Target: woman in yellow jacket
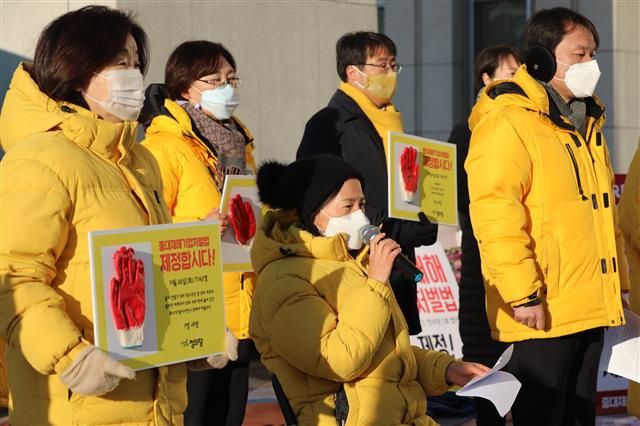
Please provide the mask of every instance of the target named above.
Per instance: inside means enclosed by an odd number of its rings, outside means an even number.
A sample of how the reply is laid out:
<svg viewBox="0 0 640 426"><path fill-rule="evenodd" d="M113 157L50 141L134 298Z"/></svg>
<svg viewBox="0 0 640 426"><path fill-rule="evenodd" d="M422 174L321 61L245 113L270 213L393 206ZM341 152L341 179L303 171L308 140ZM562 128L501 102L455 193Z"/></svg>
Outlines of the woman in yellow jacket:
<svg viewBox="0 0 640 426"><path fill-rule="evenodd" d="M627 173L624 189L618 206L619 222L619 226L623 233L626 245L626 253L630 268L630 306L632 311L640 315L640 143ZM640 418L640 384L630 381L627 402L628 400L628 412Z"/></svg>
<svg viewBox="0 0 640 426"><path fill-rule="evenodd" d="M147 90L147 101L143 114L148 125L143 145L151 151L160 166L164 188L163 194L175 222L192 221L205 218L212 209L219 207L225 175L254 173L253 138L247 128L232 114L238 105L237 88L240 80L236 73L236 63L231 53L220 44L207 41L189 41L178 46L168 59L165 70L165 85L152 85ZM248 378L249 356L253 347L248 335L248 318L255 277L252 273L226 273L224 277L225 306L228 329L239 342L238 347L239 359L220 370L190 371L187 384L188 403L184 421L188 425L223 424L237 425L242 423L248 394Z"/></svg>
<svg viewBox="0 0 640 426"><path fill-rule="evenodd" d="M1 169L0 337L6 341L10 395L10 421L12 425L122 425L181 425L186 402L184 363L136 372L117 362L94 346L93 319L87 235L89 231L167 223L171 221L162 193L161 177L153 156L135 141L136 120L144 99L142 71L148 62L145 32L125 13L100 6L90 6L62 15L45 28L36 46L34 63L22 63L15 72L3 105L0 124L2 148L6 151Z"/></svg>
<svg viewBox="0 0 640 426"><path fill-rule="evenodd" d="M348 424L353 425L375 424L380 425L436 425L426 414L426 396L444 393L450 384L463 385L474 376L483 374L489 369L479 364L459 362L442 352L424 350L410 345L408 329L388 281L394 259L401 252L398 243L379 234L370 241L371 251L364 245L359 231L370 222L362 211L365 206L362 177L352 166L335 157L327 156L300 160L288 165L269 163L260 168L257 179L261 201L276 210L267 213L255 238L251 253L253 265L258 277L250 320L250 331L267 369L278 377L300 425Z"/></svg>

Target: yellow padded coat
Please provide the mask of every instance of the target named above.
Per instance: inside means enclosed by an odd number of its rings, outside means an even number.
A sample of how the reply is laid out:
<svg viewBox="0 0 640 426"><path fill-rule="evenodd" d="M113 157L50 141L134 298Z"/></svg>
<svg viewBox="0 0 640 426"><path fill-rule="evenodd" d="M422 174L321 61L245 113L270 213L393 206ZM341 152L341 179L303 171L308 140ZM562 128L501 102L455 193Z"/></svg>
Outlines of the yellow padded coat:
<svg viewBox="0 0 640 426"><path fill-rule="evenodd" d="M115 390L101 397L76 395L61 383L58 375L70 365L77 354L93 341L93 312L87 235L89 231L167 223L171 220L161 194L161 177L155 161L148 151L135 142L136 122L111 123L76 105L54 101L41 92L22 64L14 75L5 99L0 120L0 140L6 153L1 163L1 190L0 335L6 341L10 392L10 420L12 425L171 425L182 424L186 400L186 368L183 364L138 371L135 380L123 380Z"/></svg>
<svg viewBox="0 0 640 426"><path fill-rule="evenodd" d="M507 342L562 336L598 327L623 325L621 289L629 289L627 266L624 254L624 241L617 225L618 220L612 190L614 178L602 129L605 120L602 105L594 98L589 98L585 138L551 105L544 87L530 76L523 65L517 72L513 81L500 81L488 86L473 109L469 121L472 136L465 166L469 177L470 209L473 228L478 242L486 291L488 318L494 339ZM545 330L533 330L515 321L512 316L512 306L520 303L537 290L541 290L547 321ZM503 89L515 84L523 93L497 94Z"/></svg>
<svg viewBox="0 0 640 426"><path fill-rule="evenodd" d="M407 325L388 284L367 277L368 248L363 249L355 259L349 253L343 237L315 237L300 228L294 213L283 211L270 211L264 217L251 251L253 265L258 277L250 320L250 331L265 367L278 377L301 426L335 424L335 394L343 382L349 406L347 425L436 425L426 414L426 395L436 395L448 390L445 378L446 368L454 359L445 353L424 350L410 345Z"/></svg>
<svg viewBox="0 0 640 426"><path fill-rule="evenodd" d="M142 144L151 151L159 164L163 180L164 198L175 222L187 222L203 219L213 208L220 207L221 195L216 186L212 174L218 161L215 155L193 131L189 115L177 102L165 98L164 106L171 115L158 115L152 120ZM224 295L227 326L237 339L249 339L248 324L251 299L255 285L255 275L251 273L224 273ZM253 158L253 137L249 131L237 118L233 117L235 123L241 127L248 140L245 150L246 165L255 172L255 162Z"/></svg>
<svg viewBox="0 0 640 426"><path fill-rule="evenodd" d="M624 235L626 244L626 253L630 268L630 280L631 284L630 295L630 302L631 308L635 313L640 315L640 145L639 145L630 166L626 179L623 193L618 208L620 220L619 225ZM640 418L640 384L630 381L629 383L628 406L628 412Z"/></svg>

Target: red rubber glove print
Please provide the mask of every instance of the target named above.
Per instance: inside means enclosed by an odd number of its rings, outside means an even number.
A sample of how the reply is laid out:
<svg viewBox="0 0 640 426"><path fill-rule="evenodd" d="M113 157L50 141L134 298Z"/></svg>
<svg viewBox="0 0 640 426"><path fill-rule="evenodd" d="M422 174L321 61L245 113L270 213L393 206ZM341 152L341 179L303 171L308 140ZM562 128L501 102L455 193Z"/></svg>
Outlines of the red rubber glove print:
<svg viewBox="0 0 640 426"><path fill-rule="evenodd" d="M416 161L417 157L417 150L412 147L405 147L400 158L400 165L403 184L404 200L408 202L412 202L414 196L417 191L418 178L419 174L419 168Z"/></svg>
<svg viewBox="0 0 640 426"><path fill-rule="evenodd" d="M117 333L122 347L132 347L141 346L143 341L143 327L146 308L144 278L144 265L142 260L137 260L133 248L121 247L113 256L115 276L111 279L110 292L111 309Z"/></svg>
<svg viewBox="0 0 640 426"><path fill-rule="evenodd" d="M256 228L256 222L253 210L249 201L243 201L242 196L238 194L231 199L230 208L230 219L234 232L235 237L239 244L244 245L248 245L255 234Z"/></svg>

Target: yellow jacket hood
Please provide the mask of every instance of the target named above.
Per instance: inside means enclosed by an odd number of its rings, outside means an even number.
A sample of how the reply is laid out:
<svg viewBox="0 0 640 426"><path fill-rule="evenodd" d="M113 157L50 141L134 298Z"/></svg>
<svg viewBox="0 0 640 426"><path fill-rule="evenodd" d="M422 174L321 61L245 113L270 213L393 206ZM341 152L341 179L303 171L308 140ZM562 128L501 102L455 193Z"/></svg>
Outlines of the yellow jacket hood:
<svg viewBox="0 0 640 426"><path fill-rule="evenodd" d="M60 129L67 138L111 159L119 141L123 144L120 149L128 151L135 140L130 136L134 134L137 126L136 121L117 123L113 123L99 119L96 114L84 108L74 104L62 101L56 101L42 93L28 71L30 64L22 63L15 72L4 102L0 119L0 126L2 130L0 141L3 149L7 152L14 147L16 143L31 135L56 129Z"/></svg>
<svg viewBox="0 0 640 426"><path fill-rule="evenodd" d="M323 237L317 237L302 229L296 214L290 210L267 211L262 220L261 225L256 234L252 248L252 263L258 275L266 266L275 261L290 256L297 256L311 258L342 261L348 259L350 255L344 239L341 235L329 238ZM359 252L357 259L361 259L369 252L366 246Z"/></svg>
<svg viewBox="0 0 640 426"><path fill-rule="evenodd" d="M548 95L544 87L526 72L526 65L522 65L517 71L513 79L497 80L489 84L482 93L471 113L469 119L469 128L473 131L474 127L478 124L483 116L495 110L503 108L516 107L527 109L554 120L557 125L563 123L567 125L568 121L554 113L555 105L550 104ZM599 118L605 119L601 112L605 109L596 96L585 99L592 111L595 111ZM602 126L604 121L597 123Z"/></svg>

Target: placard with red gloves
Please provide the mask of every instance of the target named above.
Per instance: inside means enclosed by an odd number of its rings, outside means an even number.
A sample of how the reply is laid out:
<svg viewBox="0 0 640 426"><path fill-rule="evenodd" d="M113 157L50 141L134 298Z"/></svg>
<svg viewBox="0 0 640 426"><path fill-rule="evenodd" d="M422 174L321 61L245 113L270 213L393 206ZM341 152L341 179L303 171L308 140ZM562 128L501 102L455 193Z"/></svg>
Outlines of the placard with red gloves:
<svg viewBox="0 0 640 426"><path fill-rule="evenodd" d="M92 286L95 345L115 359L132 368L138 370L200 358L224 352L225 327L220 239L220 225L215 221L174 224L89 232Z"/></svg>
<svg viewBox="0 0 640 426"><path fill-rule="evenodd" d="M262 205L259 200L255 176L247 175L230 175L225 178L220 209L229 216L229 226L222 238L221 245L223 256L223 272L245 272L253 270L250 258L250 251L253 240L262 215Z"/></svg>
<svg viewBox="0 0 640 426"><path fill-rule="evenodd" d="M418 221L416 213L423 211L432 222L442 225L457 225L457 203L456 148L453 144L437 141L403 133L389 132L387 151L388 181L388 209L390 217Z"/></svg>

